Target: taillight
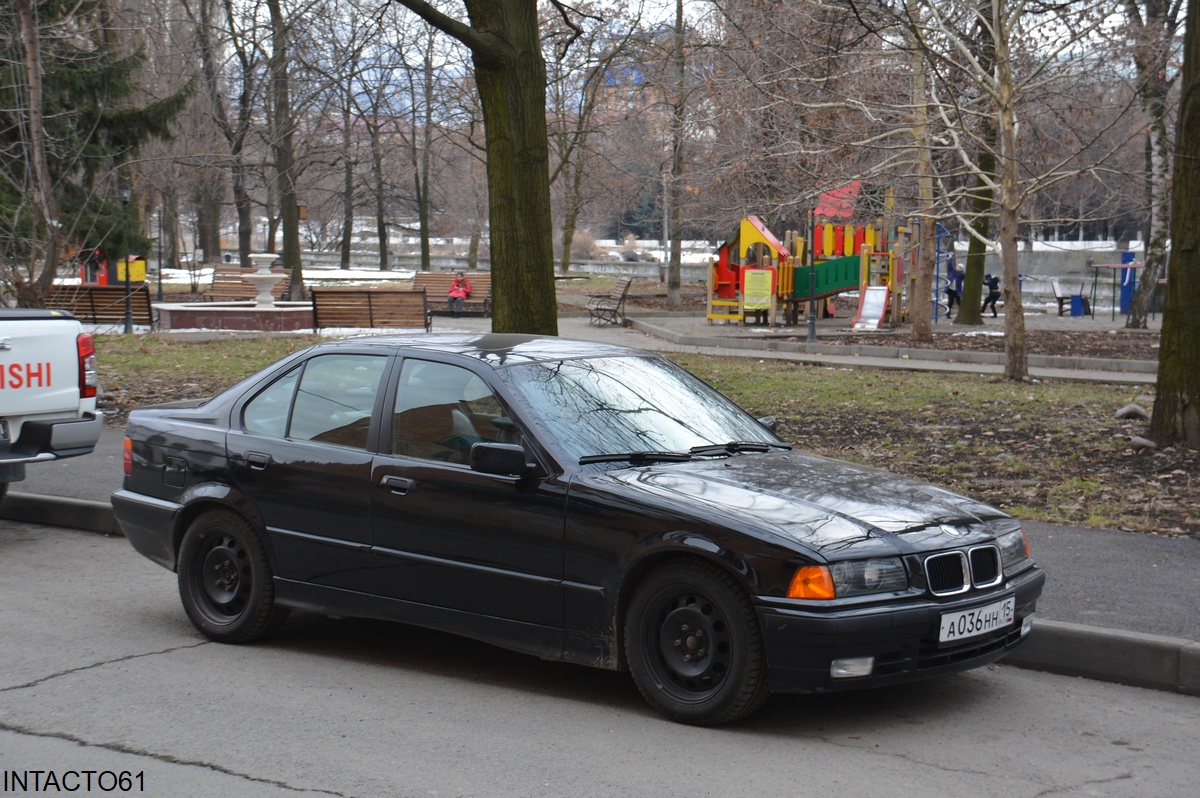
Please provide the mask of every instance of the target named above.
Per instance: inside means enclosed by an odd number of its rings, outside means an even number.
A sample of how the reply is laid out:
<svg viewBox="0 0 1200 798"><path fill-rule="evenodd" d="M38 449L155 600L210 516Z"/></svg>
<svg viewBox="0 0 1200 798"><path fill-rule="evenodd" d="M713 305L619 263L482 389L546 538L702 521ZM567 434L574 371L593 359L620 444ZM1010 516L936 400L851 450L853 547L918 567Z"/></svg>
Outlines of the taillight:
<svg viewBox="0 0 1200 798"><path fill-rule="evenodd" d="M90 398L96 396L98 383L97 366L94 341L90 334L79 334L77 338L78 370L80 394L80 398Z"/></svg>
<svg viewBox="0 0 1200 798"><path fill-rule="evenodd" d="M125 436L123 446L123 470L125 475L131 475L133 470L133 461L132 442L130 438Z"/></svg>

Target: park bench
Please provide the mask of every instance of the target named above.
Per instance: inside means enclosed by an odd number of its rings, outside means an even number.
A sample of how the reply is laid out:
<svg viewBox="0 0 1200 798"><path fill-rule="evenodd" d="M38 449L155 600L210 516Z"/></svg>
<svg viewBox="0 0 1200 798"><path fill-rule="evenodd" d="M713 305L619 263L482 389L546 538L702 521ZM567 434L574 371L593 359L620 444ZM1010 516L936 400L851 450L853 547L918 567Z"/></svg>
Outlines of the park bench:
<svg viewBox="0 0 1200 798"><path fill-rule="evenodd" d="M419 328L428 331L432 325L425 290L393 289L377 289L315 288L310 290L313 309L313 328L318 329L334 327L357 328Z"/></svg>
<svg viewBox="0 0 1200 798"><path fill-rule="evenodd" d="M48 307L65 310L71 313L82 322L94 324L123 324L125 320L125 306L126 288L123 284L113 285L56 285L52 287L48 299ZM129 285L131 323L140 326L156 327L156 315L151 303L150 290L144 282Z"/></svg>
<svg viewBox="0 0 1200 798"><path fill-rule="evenodd" d="M622 326L626 324L623 308L633 278L626 276L618 279L613 289L606 295L594 295L588 300L587 308L590 314L589 325L602 326L609 324L616 324Z"/></svg>
<svg viewBox="0 0 1200 798"><path fill-rule="evenodd" d="M412 287L416 290L425 290L429 298L431 313L439 315L446 315L450 313L447 301L450 287L458 272L419 272L414 275ZM464 314L491 316L491 272L478 271L464 272L471 287L471 294L464 299L463 310Z"/></svg>
<svg viewBox="0 0 1200 798"><path fill-rule="evenodd" d="M1063 316L1065 308L1068 308L1072 296L1079 296L1082 302L1084 316L1090 314L1090 304L1088 298L1084 295L1082 286L1077 294L1071 295L1065 294L1059 281L1055 280L1051 284L1058 307L1058 315Z"/></svg>
<svg viewBox="0 0 1200 798"><path fill-rule="evenodd" d="M254 273L255 269L242 267L235 264L219 264L214 267L213 281L209 289L205 291L202 297L203 301L222 302L254 300L258 297L258 288L244 278L244 275ZM290 285L290 272L280 267L272 267L271 272L285 277L272 288L272 295L278 300L287 295Z"/></svg>

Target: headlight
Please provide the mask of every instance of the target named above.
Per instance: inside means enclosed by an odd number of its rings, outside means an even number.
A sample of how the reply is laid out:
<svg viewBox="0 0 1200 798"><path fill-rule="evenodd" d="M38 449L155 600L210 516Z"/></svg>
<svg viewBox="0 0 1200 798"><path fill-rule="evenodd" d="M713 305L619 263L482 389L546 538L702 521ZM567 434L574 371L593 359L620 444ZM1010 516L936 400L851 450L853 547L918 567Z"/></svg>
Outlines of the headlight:
<svg viewBox="0 0 1200 798"><path fill-rule="evenodd" d="M844 597L904 590L908 587L907 575L899 558L876 558L862 561L851 561L834 563L829 566L836 593L840 597Z"/></svg>
<svg viewBox="0 0 1200 798"><path fill-rule="evenodd" d="M876 558L867 560L839 562L828 565L810 565L799 568L792 581L787 594L789 598L825 600L878 593L900 591L908 588L908 579L902 563L899 558Z"/></svg>
<svg viewBox="0 0 1200 798"><path fill-rule="evenodd" d="M1003 535L997 538L996 542L1001 554L1002 567L1006 570L1026 559L1030 556L1027 539L1023 530L1019 529Z"/></svg>

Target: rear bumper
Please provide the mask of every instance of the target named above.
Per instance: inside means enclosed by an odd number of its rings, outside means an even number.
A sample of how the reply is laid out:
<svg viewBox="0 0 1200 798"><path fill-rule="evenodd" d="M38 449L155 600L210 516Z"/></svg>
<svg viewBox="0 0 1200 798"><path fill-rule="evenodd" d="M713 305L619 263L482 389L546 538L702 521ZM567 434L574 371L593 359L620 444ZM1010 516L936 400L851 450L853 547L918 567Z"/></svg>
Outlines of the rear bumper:
<svg viewBox="0 0 1200 798"><path fill-rule="evenodd" d="M115 492L111 498L115 520L136 552L174 572L176 565L177 548L174 533L178 516L183 509L181 505L122 489Z"/></svg>
<svg viewBox="0 0 1200 798"><path fill-rule="evenodd" d="M83 455L92 452L100 436L103 426L103 412L84 413L83 418L40 421L27 420L20 427L20 439L0 451L0 463L8 465L52 460L59 458Z"/></svg>
<svg viewBox="0 0 1200 798"><path fill-rule="evenodd" d="M879 686L907 682L984 666L1002 657L1021 643L1023 622L1033 614L1044 583L1044 573L1036 567L1008 581L1004 588L950 602L929 601L823 612L760 605L758 615L768 659L772 692L821 692ZM938 634L942 614L981 607L1009 596L1015 597L1015 622L994 632L950 645L938 644ZM874 657L872 675L850 678L832 678L831 665L835 659Z"/></svg>

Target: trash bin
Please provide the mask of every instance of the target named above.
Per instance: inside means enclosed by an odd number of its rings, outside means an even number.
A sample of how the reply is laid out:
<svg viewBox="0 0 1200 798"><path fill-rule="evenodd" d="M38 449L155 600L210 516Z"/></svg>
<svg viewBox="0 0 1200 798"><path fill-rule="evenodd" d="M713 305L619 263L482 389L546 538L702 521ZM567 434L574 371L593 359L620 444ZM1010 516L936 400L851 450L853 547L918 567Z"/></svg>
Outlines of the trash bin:
<svg viewBox="0 0 1200 798"><path fill-rule="evenodd" d="M1086 315L1084 299L1083 295L1072 295L1070 298L1070 315L1073 317Z"/></svg>

